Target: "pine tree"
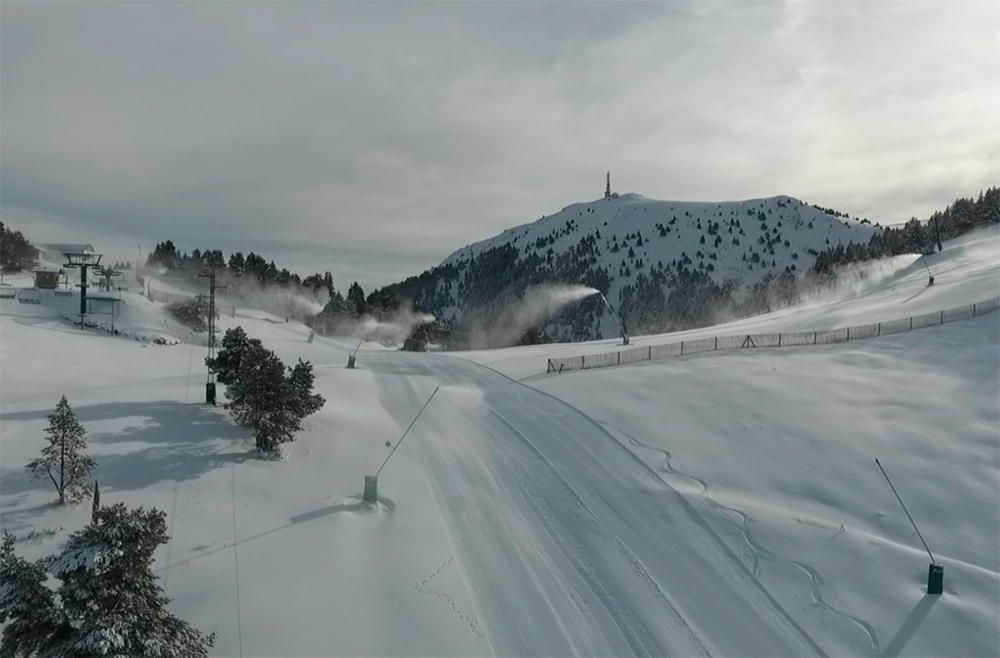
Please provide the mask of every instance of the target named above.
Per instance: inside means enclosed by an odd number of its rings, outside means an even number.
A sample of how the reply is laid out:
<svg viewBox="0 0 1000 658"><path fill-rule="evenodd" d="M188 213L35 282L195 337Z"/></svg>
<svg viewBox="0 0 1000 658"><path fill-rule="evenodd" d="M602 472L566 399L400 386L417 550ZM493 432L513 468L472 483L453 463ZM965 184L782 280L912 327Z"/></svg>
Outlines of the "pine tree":
<svg viewBox="0 0 1000 658"><path fill-rule="evenodd" d="M36 478L48 477L56 488L60 503L66 503L67 495L71 501L76 501L90 494L88 480L95 465L94 460L83 453L86 448L85 431L78 421L66 397L63 395L53 414L49 414L49 426L46 430L50 444L42 449L42 456L33 460L26 466L26 470Z"/></svg>
<svg viewBox="0 0 1000 658"><path fill-rule="evenodd" d="M58 625L58 617L52 592L45 585L47 574L44 561L29 562L15 554L13 546L15 537L5 530L0 551L0 624L4 624L2 640L0 640L0 656L11 656L49 655L47 645Z"/></svg>
<svg viewBox="0 0 1000 658"><path fill-rule="evenodd" d="M204 635L165 609L170 600L165 597L152 570L153 555L157 547L167 542L165 514L158 510L128 509L121 503L96 511L96 520L71 536L59 555L31 564L16 556L13 551L13 537L6 534L0 556L0 575L4 576L0 590L0 621L7 622L0 651L3 655L88 656L148 656L163 658L207 656L215 635ZM61 582L55 596L45 585L46 570Z"/></svg>
<svg viewBox="0 0 1000 658"><path fill-rule="evenodd" d="M367 311L367 307L363 290L361 286L356 281L348 288L347 300L352 304L357 315L364 315Z"/></svg>
<svg viewBox="0 0 1000 658"><path fill-rule="evenodd" d="M218 380L227 386L225 394L230 401L227 405L234 420L239 424L252 430L258 450L274 453L281 444L294 440L294 434L300 430L302 418L319 410L325 402L323 397L312 392L314 377L311 363L301 361L293 368L287 368L273 352L265 348L259 340L247 337L241 327L228 330L222 339L222 348L215 358L205 362L217 375Z"/></svg>

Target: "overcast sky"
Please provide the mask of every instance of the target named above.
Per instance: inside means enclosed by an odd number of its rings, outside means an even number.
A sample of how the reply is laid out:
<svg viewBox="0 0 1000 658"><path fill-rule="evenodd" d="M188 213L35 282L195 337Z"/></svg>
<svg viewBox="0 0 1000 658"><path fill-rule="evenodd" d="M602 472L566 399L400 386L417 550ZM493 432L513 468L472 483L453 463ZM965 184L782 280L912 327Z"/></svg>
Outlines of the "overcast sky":
<svg viewBox="0 0 1000 658"><path fill-rule="evenodd" d="M300 272L331 270L340 289L356 278L368 289L424 270L465 244L602 194L607 169L617 190L663 199L716 201L786 194L888 223L926 214L1000 181L1000 1L824 2L502 3L22 3L5 0L0 7L0 200L3 220L36 241L87 241L110 253L128 256L170 237L179 247L255 251Z"/></svg>

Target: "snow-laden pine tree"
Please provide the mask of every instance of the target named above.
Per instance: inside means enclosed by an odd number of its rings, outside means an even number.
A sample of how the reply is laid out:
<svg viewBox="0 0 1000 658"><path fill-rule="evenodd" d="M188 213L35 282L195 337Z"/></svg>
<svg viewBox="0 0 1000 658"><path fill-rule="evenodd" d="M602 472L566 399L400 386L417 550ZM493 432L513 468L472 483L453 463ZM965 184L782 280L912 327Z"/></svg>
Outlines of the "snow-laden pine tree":
<svg viewBox="0 0 1000 658"><path fill-rule="evenodd" d="M204 635L165 609L170 600L163 593L152 570L153 554L157 547L167 541L165 514L159 510L129 509L121 503L96 511L96 521L70 536L59 555L31 564L13 554L13 536L6 535L0 557L0 620L6 622L1 653L5 656L144 656L163 658L207 656L207 651L214 641L214 635ZM62 583L54 593L44 586L46 571Z"/></svg>
<svg viewBox="0 0 1000 658"><path fill-rule="evenodd" d="M60 503L65 503L67 499L75 501L87 496L90 492L88 480L96 462L84 453L86 449L85 430L78 421L66 397L62 396L53 413L49 415L49 426L45 431L48 436L49 444L42 449L42 456L33 460L26 466L26 470L36 478L49 478L54 485L58 494Z"/></svg>
<svg viewBox="0 0 1000 658"><path fill-rule="evenodd" d="M15 656L48 655L48 644L60 624L52 592L45 585L47 572L44 561L30 562L14 554L15 536L5 531L0 549L0 624L4 625L0 642L0 656Z"/></svg>

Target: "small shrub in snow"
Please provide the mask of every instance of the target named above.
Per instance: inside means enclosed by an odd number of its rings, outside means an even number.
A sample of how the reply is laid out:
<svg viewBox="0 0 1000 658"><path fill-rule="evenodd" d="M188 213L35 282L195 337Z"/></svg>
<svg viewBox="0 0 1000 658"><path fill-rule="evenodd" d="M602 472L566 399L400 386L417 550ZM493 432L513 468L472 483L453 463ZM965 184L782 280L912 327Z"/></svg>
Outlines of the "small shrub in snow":
<svg viewBox="0 0 1000 658"><path fill-rule="evenodd" d="M49 414L49 427L45 430L50 443L42 449L42 456L33 460L26 466L26 470L34 477L40 479L48 477L55 487L58 494L60 503L65 503L68 497L71 501L77 501L90 494L88 481L95 464L93 459L83 453L86 448L85 431L78 421L66 397L62 396L53 414Z"/></svg>

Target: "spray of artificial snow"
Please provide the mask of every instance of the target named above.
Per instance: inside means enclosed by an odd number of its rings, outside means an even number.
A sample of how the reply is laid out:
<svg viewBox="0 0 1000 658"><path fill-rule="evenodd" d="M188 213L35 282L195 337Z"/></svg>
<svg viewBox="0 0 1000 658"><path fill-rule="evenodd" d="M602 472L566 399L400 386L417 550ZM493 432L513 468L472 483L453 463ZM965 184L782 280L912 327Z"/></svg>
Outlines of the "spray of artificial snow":
<svg viewBox="0 0 1000 658"><path fill-rule="evenodd" d="M220 295L222 302L265 311L283 317L302 320L319 314L328 302L329 296L326 288L319 288L314 291L300 287L286 287L277 285L263 286L253 280L243 279L236 280L230 276L226 284L229 288Z"/></svg>
<svg viewBox="0 0 1000 658"><path fill-rule="evenodd" d="M402 344L416 327L434 322L436 318L431 314L415 312L411 309L405 307L399 309L387 317L378 319L369 315L365 315L355 322L348 325L345 331L352 337L379 342L385 345L397 346Z"/></svg>
<svg viewBox="0 0 1000 658"><path fill-rule="evenodd" d="M504 304L502 308L489 319L479 318L473 320L469 338L471 348L495 348L513 345L527 333L531 328L538 327L555 316L569 305L601 292L597 289L580 285L545 284L529 287L522 296Z"/></svg>

